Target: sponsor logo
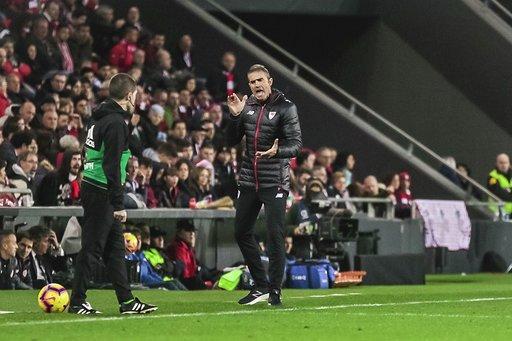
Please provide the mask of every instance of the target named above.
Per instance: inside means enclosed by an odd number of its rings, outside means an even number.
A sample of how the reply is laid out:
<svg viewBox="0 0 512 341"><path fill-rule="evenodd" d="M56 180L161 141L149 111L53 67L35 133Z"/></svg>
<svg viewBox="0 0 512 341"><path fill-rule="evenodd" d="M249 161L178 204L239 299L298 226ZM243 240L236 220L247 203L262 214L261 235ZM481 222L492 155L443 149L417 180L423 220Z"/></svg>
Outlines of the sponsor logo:
<svg viewBox="0 0 512 341"><path fill-rule="evenodd" d="M95 125L92 125L88 131L87 134L87 138L85 144L86 145L92 148L95 148L95 144L93 135L94 131L94 129Z"/></svg>
<svg viewBox="0 0 512 341"><path fill-rule="evenodd" d="M247 114L248 115L253 115L254 114L254 110L250 110L252 111L248 111Z"/></svg>
<svg viewBox="0 0 512 341"><path fill-rule="evenodd" d="M274 198L283 198L284 194L282 193L277 193L276 197Z"/></svg>
<svg viewBox="0 0 512 341"><path fill-rule="evenodd" d="M275 117L277 113L278 112L272 111L270 112L269 113L269 119L272 120L274 116Z"/></svg>
<svg viewBox="0 0 512 341"><path fill-rule="evenodd" d="M94 167L94 162L88 162L84 164L84 170L92 170Z"/></svg>

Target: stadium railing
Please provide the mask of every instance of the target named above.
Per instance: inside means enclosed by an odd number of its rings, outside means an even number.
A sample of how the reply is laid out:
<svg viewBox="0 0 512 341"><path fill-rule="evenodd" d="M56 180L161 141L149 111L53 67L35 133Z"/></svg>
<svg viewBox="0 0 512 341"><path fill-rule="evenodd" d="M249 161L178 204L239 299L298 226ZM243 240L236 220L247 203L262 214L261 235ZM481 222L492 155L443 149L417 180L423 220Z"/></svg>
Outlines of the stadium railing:
<svg viewBox="0 0 512 341"><path fill-rule="evenodd" d="M466 201L474 200L469 193L465 192L443 176L438 171L440 165L451 167L441 156L360 101L305 63L293 55L225 8L213 0L203 0L195 2L183 0L176 1L213 25L227 36L239 42L244 38L250 42L256 38L257 42L261 43L270 48L265 51L270 57L277 55L283 69L293 74L296 81L301 77L308 82L308 88L312 91L317 87L323 91L315 91L316 98L325 98L324 102L330 104L334 101L343 109L336 111L353 122L369 134L375 137L388 148L411 163L418 169L444 187L457 197ZM478 182L455 169L452 169L458 176L471 184L478 191L499 205L503 205L503 201ZM209 10L213 9L224 16L230 21L231 25L216 23L217 19L208 13L205 8ZM487 207L479 206L475 208L486 216L491 218L495 215Z"/></svg>

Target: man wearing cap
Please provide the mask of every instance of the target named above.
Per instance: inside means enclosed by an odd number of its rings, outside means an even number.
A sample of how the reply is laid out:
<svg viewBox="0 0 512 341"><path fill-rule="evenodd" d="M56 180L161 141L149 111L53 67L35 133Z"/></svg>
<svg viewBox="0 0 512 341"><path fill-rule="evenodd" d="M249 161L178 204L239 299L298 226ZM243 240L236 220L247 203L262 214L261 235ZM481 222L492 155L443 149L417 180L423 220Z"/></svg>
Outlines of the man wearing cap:
<svg viewBox="0 0 512 341"><path fill-rule="evenodd" d="M272 88L273 81L268 70L265 66L257 64L250 67L247 73L248 83L252 93L251 97L244 96L241 100L235 93L227 97L227 101L230 112L230 119L226 135L229 147L240 143L245 135L246 146L240 171L239 184L239 193L235 222L235 236L248 267L255 282L255 286L247 296L239 300L239 304L250 305L260 302L267 302L271 305L281 305L281 288L285 265L285 215L286 203L290 187L290 158L296 156L302 146L301 130L296 106L280 91ZM269 260L269 277L268 281L260 256L259 247L254 234L255 222L264 203L267 228L267 241Z"/></svg>
<svg viewBox="0 0 512 341"><path fill-rule="evenodd" d="M195 244L196 240L195 227L188 219L180 219L177 224L176 236L170 245L168 246L167 251L168 257L175 261L180 262L183 266L183 270L179 280L190 290L206 289L206 287L199 275L198 266L195 254Z"/></svg>
<svg viewBox="0 0 512 341"><path fill-rule="evenodd" d="M410 176L408 172L404 171L399 174L400 183L399 187L395 192L396 203L395 210L395 216L398 218L411 218L411 210L413 197L410 189L411 183Z"/></svg>
<svg viewBox="0 0 512 341"><path fill-rule="evenodd" d="M162 230L157 226L151 226L150 229L150 248L143 251L144 255L151 265L164 280L169 280L172 276L174 271L174 267L172 263L167 256L164 251L164 237L166 236L166 232Z"/></svg>

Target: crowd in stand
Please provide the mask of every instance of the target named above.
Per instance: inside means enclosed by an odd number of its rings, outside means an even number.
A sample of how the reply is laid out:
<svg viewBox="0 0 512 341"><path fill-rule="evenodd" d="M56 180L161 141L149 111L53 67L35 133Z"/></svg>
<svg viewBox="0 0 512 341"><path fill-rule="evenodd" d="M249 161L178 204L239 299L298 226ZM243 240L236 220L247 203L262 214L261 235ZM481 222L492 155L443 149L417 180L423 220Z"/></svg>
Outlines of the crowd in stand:
<svg viewBox="0 0 512 341"><path fill-rule="evenodd" d="M57 0L2 0L0 6L0 188L28 189L32 195L0 193L0 206L67 206L80 204L81 171L83 162L81 148L87 136L87 128L96 106L108 97L108 81L115 73L124 72L132 76L138 83L136 110L129 123L131 158L128 165L124 202L126 208L189 208L232 207L237 195L237 175L243 144L237 147L227 146L225 132L229 117L225 102L227 96L239 92L241 83L245 81L243 70L237 70L237 55L229 50L219 57L219 65L197 67L193 50L205 47L195 46L192 35L183 34L178 42L169 42L164 32L154 32L142 21L138 7L130 7L126 13L115 13L114 8L96 1ZM292 190L289 199L290 206L304 199L308 183L318 180L326 196L342 198L356 197L389 198L396 204L397 217L410 216L411 195L409 174L405 172L394 174L380 183L375 176L368 176L359 184L354 176L356 157L350 153L340 153L333 148L321 147L315 151L305 148L291 163ZM52 231L39 226L28 234L18 235L18 259L21 279L25 273L23 265L29 258L33 282L45 276L46 272L39 264L54 264L61 251ZM184 283L188 288L205 285L210 276L197 280L199 266L194 262L191 228L186 226L181 228L171 247L161 253L162 259L178 259L185 256ZM143 254L151 263L150 247L163 251L165 246L153 239L156 232L133 228L132 232L139 240L138 257ZM352 211L365 208L346 203L344 207ZM2 236L2 242L7 245L12 236ZM163 281L169 274L163 271L158 274ZM44 255L52 256L52 262L39 257ZM206 74L196 74L199 69L208 70ZM52 250L51 255L47 251L49 245Z"/></svg>

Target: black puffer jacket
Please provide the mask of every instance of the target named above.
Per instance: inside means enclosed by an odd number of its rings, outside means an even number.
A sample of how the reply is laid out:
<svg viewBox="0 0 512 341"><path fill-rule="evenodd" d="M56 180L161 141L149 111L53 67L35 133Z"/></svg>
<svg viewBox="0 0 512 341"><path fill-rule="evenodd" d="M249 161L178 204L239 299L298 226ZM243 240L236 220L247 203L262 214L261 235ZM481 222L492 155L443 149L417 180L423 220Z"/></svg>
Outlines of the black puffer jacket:
<svg viewBox="0 0 512 341"><path fill-rule="evenodd" d="M230 146L237 145L246 135L246 151L242 161L240 172L239 183L240 187L261 188L279 187L285 190L290 190L289 165L289 159L295 156L302 146L301 131L296 106L283 95L280 91L273 89L271 94L265 103L259 103L254 96L250 97L240 115L236 116L231 115L227 130L227 141ZM266 151L271 148L276 138L280 140L277 154L271 159L255 159L255 151Z"/></svg>

